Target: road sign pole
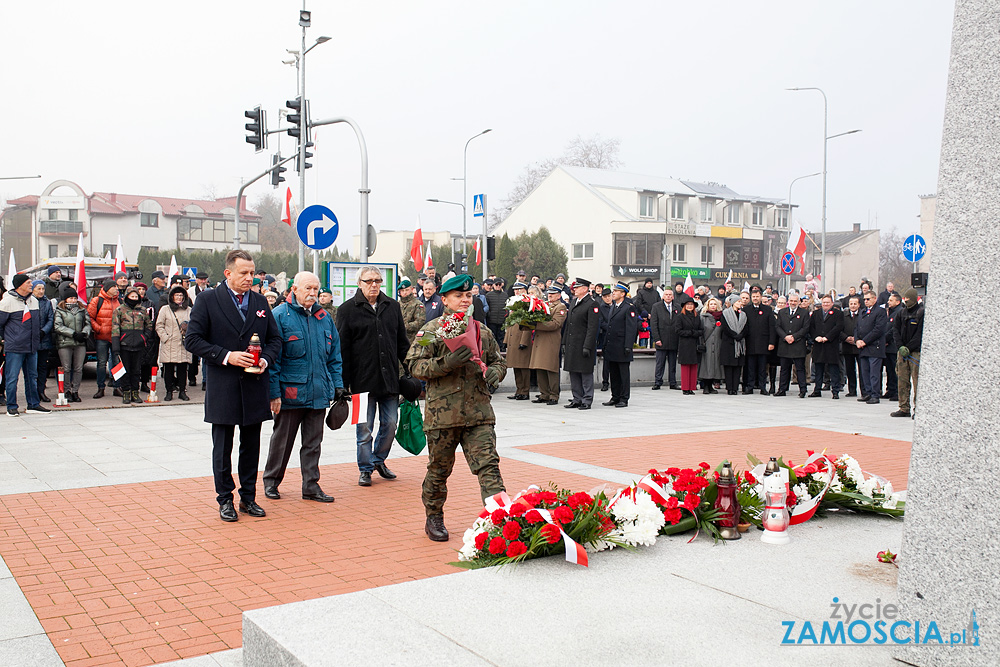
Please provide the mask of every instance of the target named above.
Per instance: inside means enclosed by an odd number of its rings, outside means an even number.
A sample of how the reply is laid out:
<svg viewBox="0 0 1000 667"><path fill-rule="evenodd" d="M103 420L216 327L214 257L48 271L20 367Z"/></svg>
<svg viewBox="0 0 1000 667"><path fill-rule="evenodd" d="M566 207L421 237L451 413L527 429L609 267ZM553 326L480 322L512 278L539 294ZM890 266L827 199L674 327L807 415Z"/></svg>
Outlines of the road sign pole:
<svg viewBox="0 0 1000 667"><path fill-rule="evenodd" d="M482 280L485 281L488 275L487 265L488 261L487 256L487 229L488 225L487 220L487 198L486 194L482 194L482 201L483 212L482 219L482 237L480 243L480 251L482 259Z"/></svg>

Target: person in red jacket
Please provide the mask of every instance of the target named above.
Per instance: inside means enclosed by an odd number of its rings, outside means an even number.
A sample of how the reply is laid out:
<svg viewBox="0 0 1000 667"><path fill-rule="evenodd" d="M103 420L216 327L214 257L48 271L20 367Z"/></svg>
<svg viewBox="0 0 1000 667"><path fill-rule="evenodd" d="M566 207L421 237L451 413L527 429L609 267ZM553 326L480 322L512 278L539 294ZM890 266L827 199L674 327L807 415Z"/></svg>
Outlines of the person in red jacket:
<svg viewBox="0 0 1000 667"><path fill-rule="evenodd" d="M88 305L87 310L90 317L96 343L97 357L97 381L98 389L93 398L98 399L104 397L109 365L109 360L112 367L118 363L117 355L112 354L111 346L112 314L120 305L119 288L114 280L105 280L103 287L98 296L93 298ZM117 381L111 379L114 387L114 395L119 397L123 395Z"/></svg>

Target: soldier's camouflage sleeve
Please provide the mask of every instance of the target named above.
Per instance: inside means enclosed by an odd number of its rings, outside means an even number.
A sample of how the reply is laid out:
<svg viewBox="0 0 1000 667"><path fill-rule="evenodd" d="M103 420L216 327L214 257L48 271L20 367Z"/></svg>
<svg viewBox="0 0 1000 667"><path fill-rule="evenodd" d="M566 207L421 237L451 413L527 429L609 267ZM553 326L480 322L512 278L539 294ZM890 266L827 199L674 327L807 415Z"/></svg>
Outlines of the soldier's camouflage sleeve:
<svg viewBox="0 0 1000 667"><path fill-rule="evenodd" d="M406 362L413 377L424 381L445 376L448 372L443 363L443 357L448 351L446 346L435 334L437 328L435 319L422 326L411 344L406 358Z"/></svg>

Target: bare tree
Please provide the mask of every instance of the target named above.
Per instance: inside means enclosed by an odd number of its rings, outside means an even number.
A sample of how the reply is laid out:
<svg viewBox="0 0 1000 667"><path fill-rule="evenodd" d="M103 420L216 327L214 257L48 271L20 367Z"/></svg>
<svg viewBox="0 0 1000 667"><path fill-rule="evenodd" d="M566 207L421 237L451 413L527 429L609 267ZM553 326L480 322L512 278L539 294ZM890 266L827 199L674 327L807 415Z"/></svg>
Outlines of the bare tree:
<svg viewBox="0 0 1000 667"><path fill-rule="evenodd" d="M619 157L621 140L617 138L604 139L598 133L586 139L578 135L567 145L562 156L558 158L550 158L528 164L517 177L512 188L504 198L500 200L500 205L493 208L490 214L490 229L495 228L509 215L510 211L522 201L559 165L564 165L608 169L620 168L623 164Z"/></svg>
<svg viewBox="0 0 1000 667"><path fill-rule="evenodd" d="M882 284L875 287L878 291L888 282L892 282L898 291L902 292L910 283L910 275L912 271L912 264L906 261L902 254L905 237L894 227L889 230L880 230L879 259L879 277Z"/></svg>

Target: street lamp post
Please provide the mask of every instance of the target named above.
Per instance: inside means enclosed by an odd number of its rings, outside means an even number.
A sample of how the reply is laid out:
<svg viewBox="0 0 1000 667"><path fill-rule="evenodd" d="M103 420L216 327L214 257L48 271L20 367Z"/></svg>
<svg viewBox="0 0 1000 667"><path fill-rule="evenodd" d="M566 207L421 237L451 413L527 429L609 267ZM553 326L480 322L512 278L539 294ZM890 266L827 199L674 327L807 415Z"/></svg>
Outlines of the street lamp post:
<svg viewBox="0 0 1000 667"><path fill-rule="evenodd" d="M823 147L822 192L822 217L821 240L821 275L823 279L823 285L825 289L826 273L825 269L826 253L827 204L827 143L829 139L861 131L857 129L830 136L827 135L828 117L828 109L827 98L824 91L817 87L794 87L786 89L792 91L819 91L823 97L824 111L823 133L824 139Z"/></svg>
<svg viewBox="0 0 1000 667"><path fill-rule="evenodd" d="M788 222L791 223L792 211L792 201L791 197L792 193L792 185L799 180L817 176L823 174L823 172L817 172L811 174L800 176L793 179L790 183L787 201L788 209ZM820 275L825 275L822 270ZM803 257L803 263L804 261L804 255Z"/></svg>
<svg viewBox="0 0 1000 667"><path fill-rule="evenodd" d="M455 202L443 200L435 199L428 199L425 201L436 203L441 203L453 205L461 206L463 211L463 230L464 228L464 224L466 211L466 207L464 203ZM465 253L464 244L464 238L463 241L463 254Z"/></svg>
<svg viewBox="0 0 1000 667"><path fill-rule="evenodd" d="M463 183L463 243L462 250L464 255L468 258L467 247L467 222L465 208L465 203L467 203L467 152L469 144L472 140L492 131L492 129L488 128L468 139L463 150L463 175L462 179ZM481 241L485 245L485 238ZM486 214L484 210L484 221Z"/></svg>

